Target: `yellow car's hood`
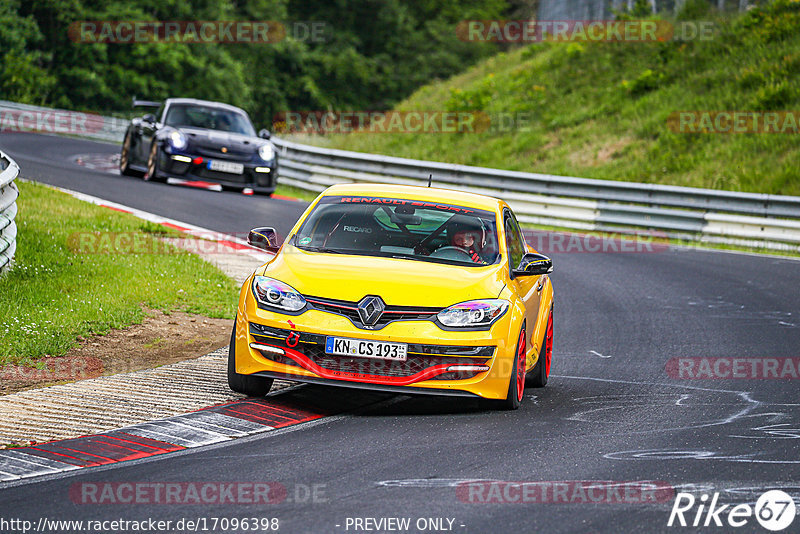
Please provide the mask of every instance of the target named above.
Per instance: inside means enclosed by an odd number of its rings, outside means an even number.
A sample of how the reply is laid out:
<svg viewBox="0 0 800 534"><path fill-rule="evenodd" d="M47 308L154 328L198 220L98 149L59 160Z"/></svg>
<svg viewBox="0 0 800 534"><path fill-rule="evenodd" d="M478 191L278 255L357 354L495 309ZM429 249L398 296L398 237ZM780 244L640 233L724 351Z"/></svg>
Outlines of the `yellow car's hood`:
<svg viewBox="0 0 800 534"><path fill-rule="evenodd" d="M287 244L278 256L263 269L263 275L283 281L304 295L351 301L357 301L367 295L379 295L387 305L433 307L446 307L456 303L474 299L496 298L504 287L501 264L482 267L465 267L415 260L307 252Z"/></svg>

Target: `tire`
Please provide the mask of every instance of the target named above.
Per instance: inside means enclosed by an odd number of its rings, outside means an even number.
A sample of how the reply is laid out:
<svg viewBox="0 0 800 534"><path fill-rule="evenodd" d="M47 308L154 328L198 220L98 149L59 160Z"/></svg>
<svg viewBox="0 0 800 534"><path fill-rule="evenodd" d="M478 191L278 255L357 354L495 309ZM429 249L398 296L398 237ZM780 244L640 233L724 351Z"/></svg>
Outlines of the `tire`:
<svg viewBox="0 0 800 534"><path fill-rule="evenodd" d="M489 407L499 410L515 410L519 408L522 402L524 395L525 384L526 338L526 328L524 323L518 339L518 340L506 398L503 400L493 400L489 401Z"/></svg>
<svg viewBox="0 0 800 534"><path fill-rule="evenodd" d="M139 173L130 168L130 152L132 141L130 132L128 131L125 136L120 155L120 161L119 166L120 174L124 176L135 176Z"/></svg>
<svg viewBox="0 0 800 534"><path fill-rule="evenodd" d="M539 388L546 386L549 377L552 357L553 335L553 307L551 307L548 318L547 327L545 332L539 357L536 364L526 378L527 385Z"/></svg>
<svg viewBox="0 0 800 534"><path fill-rule="evenodd" d="M263 397L269 392L275 379L270 378L240 374L235 371L235 345L236 323L235 323L232 331L228 357L227 372L227 377L229 388L235 392L244 394L253 397Z"/></svg>
<svg viewBox="0 0 800 534"><path fill-rule="evenodd" d="M158 172L158 145L156 141L153 141L149 154L147 164L147 169L143 176L144 181L159 181L161 178Z"/></svg>

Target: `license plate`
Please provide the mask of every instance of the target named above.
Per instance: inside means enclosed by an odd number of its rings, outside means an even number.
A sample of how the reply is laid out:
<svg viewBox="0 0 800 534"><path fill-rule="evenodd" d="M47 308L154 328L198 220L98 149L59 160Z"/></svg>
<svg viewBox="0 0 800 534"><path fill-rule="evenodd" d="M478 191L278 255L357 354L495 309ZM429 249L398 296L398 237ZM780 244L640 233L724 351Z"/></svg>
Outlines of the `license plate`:
<svg viewBox="0 0 800 534"><path fill-rule="evenodd" d="M325 350L326 354L350 356L397 361L406 361L407 357L407 344L333 337L327 337Z"/></svg>
<svg viewBox="0 0 800 534"><path fill-rule="evenodd" d="M214 160L209 160L207 166L209 170L233 174L243 174L244 169L244 165L240 163L236 163L224 161Z"/></svg>

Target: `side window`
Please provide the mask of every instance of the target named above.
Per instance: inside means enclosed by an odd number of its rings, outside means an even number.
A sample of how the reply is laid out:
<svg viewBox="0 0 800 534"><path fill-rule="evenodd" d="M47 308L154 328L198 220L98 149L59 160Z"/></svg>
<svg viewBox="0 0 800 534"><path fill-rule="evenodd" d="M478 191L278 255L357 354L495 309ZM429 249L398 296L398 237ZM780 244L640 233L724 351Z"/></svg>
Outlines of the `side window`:
<svg viewBox="0 0 800 534"><path fill-rule="evenodd" d="M520 229L516 221L510 213L507 213L505 217L505 229L506 239L509 256L510 269L514 269L518 267L526 251Z"/></svg>
<svg viewBox="0 0 800 534"><path fill-rule="evenodd" d="M164 123L166 118L164 113L165 111L165 103L162 103L160 107L158 109L155 115L157 119L157 121L163 124Z"/></svg>

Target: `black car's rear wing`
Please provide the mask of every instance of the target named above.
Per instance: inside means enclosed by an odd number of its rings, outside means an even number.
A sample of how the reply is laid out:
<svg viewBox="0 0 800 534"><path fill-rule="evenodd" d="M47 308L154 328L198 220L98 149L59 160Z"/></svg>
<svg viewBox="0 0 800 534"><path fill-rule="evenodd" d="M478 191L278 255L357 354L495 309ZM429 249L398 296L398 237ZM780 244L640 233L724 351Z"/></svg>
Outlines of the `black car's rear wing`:
<svg viewBox="0 0 800 534"><path fill-rule="evenodd" d="M132 107L143 107L158 108L161 104L161 102L143 100L139 100L134 96L132 100Z"/></svg>

